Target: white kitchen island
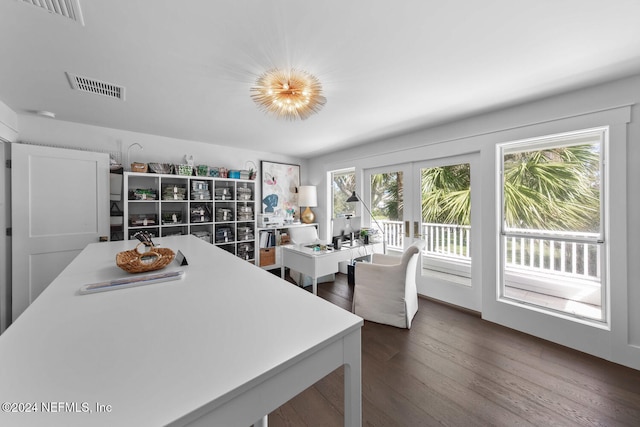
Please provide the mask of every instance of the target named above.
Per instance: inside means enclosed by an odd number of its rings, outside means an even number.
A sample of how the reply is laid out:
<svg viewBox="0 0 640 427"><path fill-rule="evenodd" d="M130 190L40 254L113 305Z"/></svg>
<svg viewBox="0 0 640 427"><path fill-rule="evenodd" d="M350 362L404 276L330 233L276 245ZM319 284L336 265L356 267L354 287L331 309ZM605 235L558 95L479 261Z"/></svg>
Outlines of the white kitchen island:
<svg viewBox="0 0 640 427"><path fill-rule="evenodd" d="M361 426L361 355L360 351L362 319L224 251L192 236L156 239L161 245L183 253L190 264L181 268L175 261L164 270L185 269L185 278L178 280L81 296L78 291L85 284L127 277L115 264L115 253L135 247L135 241L90 244L0 337L0 402L5 402L0 413L0 425L23 426L246 426L264 421L264 416L340 366L345 365L345 426Z"/></svg>

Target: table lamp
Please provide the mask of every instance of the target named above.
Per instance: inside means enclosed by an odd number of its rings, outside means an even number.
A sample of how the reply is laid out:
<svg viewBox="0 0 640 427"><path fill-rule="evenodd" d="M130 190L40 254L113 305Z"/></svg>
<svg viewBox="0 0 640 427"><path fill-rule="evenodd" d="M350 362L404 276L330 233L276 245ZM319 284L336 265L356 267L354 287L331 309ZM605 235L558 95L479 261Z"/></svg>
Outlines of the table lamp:
<svg viewBox="0 0 640 427"><path fill-rule="evenodd" d="M315 219L315 215L309 207L317 207L317 192L315 186L300 186L298 189L298 204L301 208L306 206L306 208L301 214L301 222L308 224L313 223Z"/></svg>

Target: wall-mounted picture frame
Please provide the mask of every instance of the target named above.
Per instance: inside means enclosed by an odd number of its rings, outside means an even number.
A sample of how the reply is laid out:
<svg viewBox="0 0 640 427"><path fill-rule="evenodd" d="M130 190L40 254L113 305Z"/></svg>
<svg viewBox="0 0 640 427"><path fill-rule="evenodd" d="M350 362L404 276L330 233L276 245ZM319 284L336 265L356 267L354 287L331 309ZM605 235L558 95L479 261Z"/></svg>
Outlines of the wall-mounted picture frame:
<svg viewBox="0 0 640 427"><path fill-rule="evenodd" d="M297 189L300 185L300 166L295 164L289 164L277 162L265 161L261 161L261 177L262 213L271 213L285 217L289 214L295 215L298 207L297 198Z"/></svg>

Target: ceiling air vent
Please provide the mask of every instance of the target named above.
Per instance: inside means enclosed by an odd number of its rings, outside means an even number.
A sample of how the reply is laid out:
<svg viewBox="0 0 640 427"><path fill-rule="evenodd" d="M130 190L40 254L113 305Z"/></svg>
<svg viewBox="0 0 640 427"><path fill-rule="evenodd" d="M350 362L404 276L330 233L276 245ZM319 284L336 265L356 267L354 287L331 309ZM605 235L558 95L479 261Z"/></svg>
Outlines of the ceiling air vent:
<svg viewBox="0 0 640 427"><path fill-rule="evenodd" d="M125 89L124 87L98 80L76 75L70 73L66 73L72 88L78 90L122 100L125 101Z"/></svg>
<svg viewBox="0 0 640 427"><path fill-rule="evenodd" d="M73 20L84 26L84 23L80 7L79 0L22 0L25 2L41 8L53 14L60 15Z"/></svg>

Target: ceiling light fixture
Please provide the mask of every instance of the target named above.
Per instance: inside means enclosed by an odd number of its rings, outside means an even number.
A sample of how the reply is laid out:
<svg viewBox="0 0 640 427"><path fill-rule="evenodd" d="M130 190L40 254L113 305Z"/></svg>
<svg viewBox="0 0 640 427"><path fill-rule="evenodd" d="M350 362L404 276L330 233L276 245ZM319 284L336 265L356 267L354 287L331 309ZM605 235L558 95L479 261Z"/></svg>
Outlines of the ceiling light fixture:
<svg viewBox="0 0 640 427"><path fill-rule="evenodd" d="M299 119L303 120L320 111L326 102L326 98L322 94L322 86L318 78L305 71L292 69L288 70L272 69L262 74L257 80L255 86L251 88L251 96L261 110L273 114L278 118L293 120Z"/></svg>

